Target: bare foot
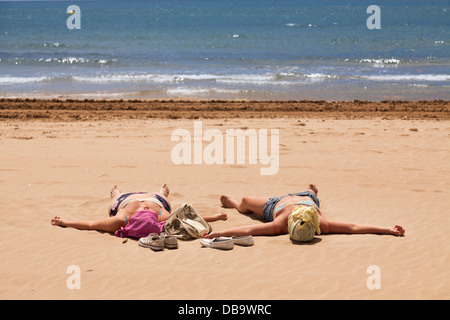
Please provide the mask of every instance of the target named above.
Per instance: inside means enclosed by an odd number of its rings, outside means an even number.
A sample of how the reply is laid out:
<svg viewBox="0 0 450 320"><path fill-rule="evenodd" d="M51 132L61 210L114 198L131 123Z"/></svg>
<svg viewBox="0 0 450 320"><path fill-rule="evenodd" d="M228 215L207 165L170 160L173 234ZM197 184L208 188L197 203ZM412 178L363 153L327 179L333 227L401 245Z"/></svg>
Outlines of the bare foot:
<svg viewBox="0 0 450 320"><path fill-rule="evenodd" d="M224 195L223 194L220 198L221 203L223 208L232 208L237 209L239 205L239 203L235 200L228 196Z"/></svg>
<svg viewBox="0 0 450 320"><path fill-rule="evenodd" d="M314 184L310 184L308 187L308 190L312 191L317 197L318 194L318 190Z"/></svg>
<svg viewBox="0 0 450 320"><path fill-rule="evenodd" d="M56 218L51 219L51 224L55 226L65 227L66 225L65 226L65 221L63 220L59 217L54 217Z"/></svg>
<svg viewBox="0 0 450 320"><path fill-rule="evenodd" d="M117 198L121 193L121 192L118 187L117 185L114 185L110 191L111 200L112 199Z"/></svg>
<svg viewBox="0 0 450 320"><path fill-rule="evenodd" d="M163 184L160 189L160 193L164 195L166 197L170 196L169 195L170 190L169 189L167 185L165 184Z"/></svg>

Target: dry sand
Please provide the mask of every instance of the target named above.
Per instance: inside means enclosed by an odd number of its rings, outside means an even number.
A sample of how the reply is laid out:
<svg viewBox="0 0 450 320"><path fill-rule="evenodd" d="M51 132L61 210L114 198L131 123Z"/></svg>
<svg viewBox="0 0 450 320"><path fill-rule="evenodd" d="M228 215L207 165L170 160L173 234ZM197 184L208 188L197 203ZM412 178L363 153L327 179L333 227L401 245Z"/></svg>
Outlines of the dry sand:
<svg viewBox="0 0 450 320"><path fill-rule="evenodd" d="M450 215L446 212L450 206L450 102L386 102L374 103L282 102L76 101L0 100L0 184L1 230L0 299L449 299L450 287ZM261 222L231 210L220 208L219 197L224 193L239 198L245 195L273 196L302 191L310 182L317 185L323 211L329 220L351 221L381 225L399 224L407 230L404 237L377 235L321 235L311 244L293 245L287 235L272 237L255 237L254 247L236 247L228 252L201 247L199 240L180 242L179 249L156 252L138 246L135 240L124 242L120 238L104 233L51 226L50 219L57 215L71 220L105 218L110 186L117 184L125 191L156 191L163 182L170 186L173 208L188 201L203 215L226 211L229 220L210 223L215 230L241 225ZM203 129L213 128L225 133L226 129L279 129L280 167L276 175L262 176L260 172L261 165L174 165L171 159L171 151L176 142L171 141L172 131L182 128L193 132L194 119L202 119ZM67 289L68 269L72 265L79 266L81 289ZM379 266L381 288L370 290L367 285L369 266Z"/></svg>

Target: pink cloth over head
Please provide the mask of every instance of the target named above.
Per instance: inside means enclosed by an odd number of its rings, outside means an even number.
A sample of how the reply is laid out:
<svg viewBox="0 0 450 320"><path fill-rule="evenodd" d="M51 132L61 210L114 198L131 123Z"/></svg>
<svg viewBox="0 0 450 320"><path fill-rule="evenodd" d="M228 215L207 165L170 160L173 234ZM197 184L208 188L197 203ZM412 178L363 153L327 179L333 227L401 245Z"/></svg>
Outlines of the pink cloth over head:
<svg viewBox="0 0 450 320"><path fill-rule="evenodd" d="M126 226L121 228L115 232L115 235L122 238L136 238L147 237L151 233L155 233L160 234L163 230L165 222L164 221L160 222L158 220L158 215L155 211L149 210L143 210L137 212L130 220Z"/></svg>

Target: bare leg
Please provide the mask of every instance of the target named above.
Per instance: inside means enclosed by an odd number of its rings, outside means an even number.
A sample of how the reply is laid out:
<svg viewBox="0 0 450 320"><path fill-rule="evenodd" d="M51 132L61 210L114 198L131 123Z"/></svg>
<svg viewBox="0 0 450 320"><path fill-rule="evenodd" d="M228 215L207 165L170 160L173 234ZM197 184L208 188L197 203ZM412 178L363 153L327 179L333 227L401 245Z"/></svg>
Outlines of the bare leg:
<svg viewBox="0 0 450 320"><path fill-rule="evenodd" d="M244 214L254 213L260 216L263 216L263 211L265 204L269 198L267 197L248 197L250 196L243 197L240 203L228 196L222 195L220 199L221 203L224 208L233 208Z"/></svg>

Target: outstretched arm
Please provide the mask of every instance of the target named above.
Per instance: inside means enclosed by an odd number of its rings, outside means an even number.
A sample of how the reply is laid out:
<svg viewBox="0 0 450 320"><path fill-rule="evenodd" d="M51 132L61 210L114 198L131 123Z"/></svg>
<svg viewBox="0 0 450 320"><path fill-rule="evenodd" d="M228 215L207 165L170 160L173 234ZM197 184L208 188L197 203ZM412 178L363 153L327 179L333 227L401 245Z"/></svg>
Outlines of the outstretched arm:
<svg viewBox="0 0 450 320"><path fill-rule="evenodd" d="M235 236L239 237L240 236L252 235L257 236L261 236L276 235L280 234L285 233L282 226L277 220L273 222L269 222L261 224L248 225L231 228L223 231L214 231L209 234L204 236L204 238L216 238L222 236L228 237Z"/></svg>
<svg viewBox="0 0 450 320"><path fill-rule="evenodd" d="M328 221L329 233L348 234L388 234L398 236L404 236L405 231L402 227L397 225L393 227L387 227L371 225L355 223L341 222Z"/></svg>
<svg viewBox="0 0 450 320"><path fill-rule="evenodd" d="M74 221L67 221L60 218L61 217L56 217L51 220L51 224L57 226L66 227L70 227L75 228L81 230L92 230L103 231L112 233L120 229L120 227L125 225L125 221L118 216L114 216L114 217L98 220Z"/></svg>

